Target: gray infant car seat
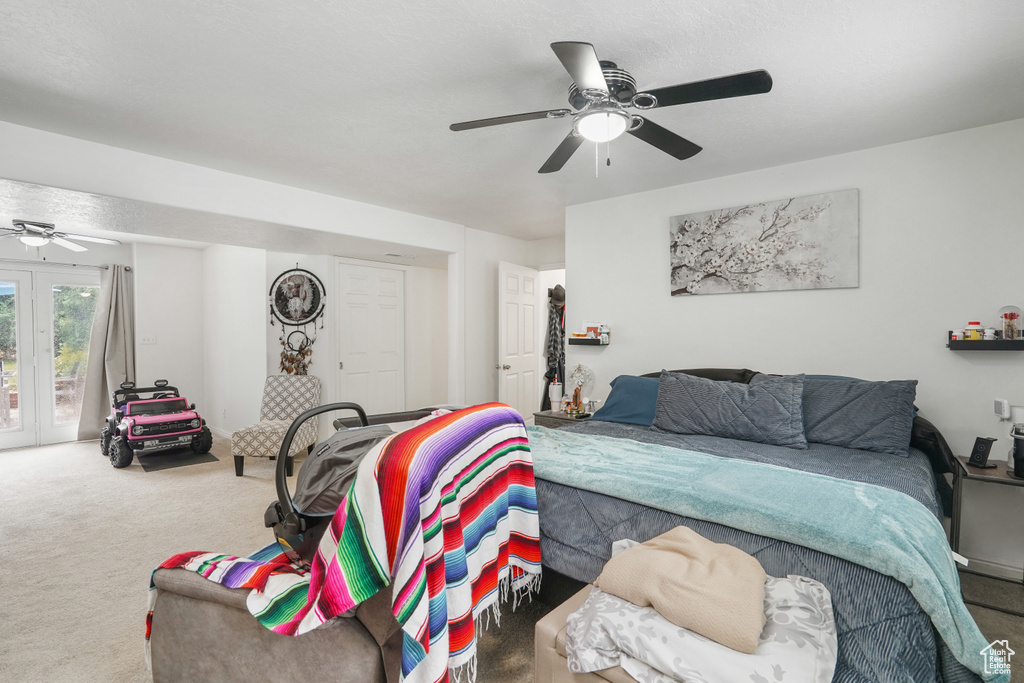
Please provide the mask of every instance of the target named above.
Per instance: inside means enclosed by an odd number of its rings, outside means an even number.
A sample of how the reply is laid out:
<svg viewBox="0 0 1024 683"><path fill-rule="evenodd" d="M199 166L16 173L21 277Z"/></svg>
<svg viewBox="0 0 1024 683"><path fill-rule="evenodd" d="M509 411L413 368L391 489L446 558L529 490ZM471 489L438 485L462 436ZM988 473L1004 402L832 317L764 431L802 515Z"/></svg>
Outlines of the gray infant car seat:
<svg viewBox="0 0 1024 683"><path fill-rule="evenodd" d="M282 443L276 469L278 500L273 502L265 512L265 525L272 530L291 561L311 562L317 547L335 512L349 490L364 457L394 431L386 425L368 426L368 420L362 408L355 403L336 403L317 407L300 414L289 428ZM285 469L286 456L299 426L308 419L324 412L343 409L356 411L362 426L339 431L315 447L302 465L297 476L294 496L289 494Z"/></svg>

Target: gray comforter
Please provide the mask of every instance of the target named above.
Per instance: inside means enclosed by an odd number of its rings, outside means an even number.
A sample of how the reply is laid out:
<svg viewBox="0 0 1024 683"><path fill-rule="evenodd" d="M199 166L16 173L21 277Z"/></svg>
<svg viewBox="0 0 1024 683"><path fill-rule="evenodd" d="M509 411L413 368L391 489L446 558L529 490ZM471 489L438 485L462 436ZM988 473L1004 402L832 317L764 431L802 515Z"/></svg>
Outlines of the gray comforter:
<svg viewBox="0 0 1024 683"><path fill-rule="evenodd" d="M545 566L581 581L593 582L611 553L611 542L624 538L644 541L683 523L709 539L734 545L756 557L769 575L781 577L791 574L808 576L822 582L831 591L839 637L839 659L834 680L843 682L920 681L978 681L977 677L956 661L936 634L929 619L903 583L858 565L814 550L705 521L696 520L611 497L538 479L536 484L540 517L542 555ZM940 508L931 467L925 455L911 448L909 458L814 444L806 451L713 437L667 434L638 426L592 421L565 428L576 433L587 433L671 446L717 455L761 462L887 487L914 497L938 517Z"/></svg>

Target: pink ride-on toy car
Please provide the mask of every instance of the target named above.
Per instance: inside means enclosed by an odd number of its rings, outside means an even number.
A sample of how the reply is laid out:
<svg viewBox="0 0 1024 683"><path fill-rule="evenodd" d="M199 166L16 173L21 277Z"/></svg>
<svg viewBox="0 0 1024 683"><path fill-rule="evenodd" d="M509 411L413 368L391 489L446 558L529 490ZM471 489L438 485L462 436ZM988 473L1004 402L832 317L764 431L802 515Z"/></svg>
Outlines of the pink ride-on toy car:
<svg viewBox="0 0 1024 683"><path fill-rule="evenodd" d="M191 403L180 396L177 388L169 386L167 380L156 380L153 387L139 389L131 382L122 383L119 390L113 392L111 414L106 418L107 426L101 430L100 450L102 454L109 457L114 468L123 468L130 465L136 452L140 455L166 449L188 447L195 453L206 453L212 448L212 434Z"/></svg>

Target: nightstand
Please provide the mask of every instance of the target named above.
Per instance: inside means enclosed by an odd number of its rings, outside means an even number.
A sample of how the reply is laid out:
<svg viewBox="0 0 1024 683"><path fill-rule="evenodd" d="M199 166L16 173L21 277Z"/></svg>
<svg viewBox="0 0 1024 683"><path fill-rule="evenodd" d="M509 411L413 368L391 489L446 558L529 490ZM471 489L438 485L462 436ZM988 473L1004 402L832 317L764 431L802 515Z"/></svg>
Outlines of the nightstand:
<svg viewBox="0 0 1024 683"><path fill-rule="evenodd" d="M1018 478L1012 475L1008 466L1005 462L996 461L996 468L980 468L967 465L968 458L963 456L956 456L957 470L954 474L953 490L953 506L950 527L950 538L952 550L957 553L959 546L960 524L963 481L968 479L980 482L1013 486L1024 487L1024 479ZM1020 617L1024 617L1024 613L1009 610L1002 607L973 601L965 600L965 602Z"/></svg>
<svg viewBox="0 0 1024 683"><path fill-rule="evenodd" d="M1024 487L1024 479L1017 478L1011 475L1008 466L1005 462L996 461L996 468L979 468L968 465L968 458L964 456L957 456L958 472L954 473L953 487L954 491L952 515L950 526L951 546L953 551L959 551L960 518L961 516L962 480L967 479L983 482L1013 486Z"/></svg>
<svg viewBox="0 0 1024 683"><path fill-rule="evenodd" d="M535 425L550 428L558 428L570 424L574 424L589 419L590 415L578 418L567 414L563 412L552 411L548 410L534 413Z"/></svg>

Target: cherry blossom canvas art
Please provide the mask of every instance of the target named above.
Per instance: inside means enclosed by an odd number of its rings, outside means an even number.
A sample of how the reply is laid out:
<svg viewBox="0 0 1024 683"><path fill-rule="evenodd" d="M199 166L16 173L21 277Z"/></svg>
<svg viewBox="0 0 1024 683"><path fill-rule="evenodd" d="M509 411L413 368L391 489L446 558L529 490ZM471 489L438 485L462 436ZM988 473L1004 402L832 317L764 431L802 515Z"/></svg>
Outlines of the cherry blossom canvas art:
<svg viewBox="0 0 1024 683"><path fill-rule="evenodd" d="M859 189L851 189L816 195L765 202L671 217L670 224L671 291L673 296L720 293L858 287L859 278Z"/></svg>

